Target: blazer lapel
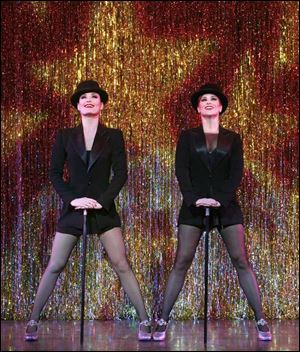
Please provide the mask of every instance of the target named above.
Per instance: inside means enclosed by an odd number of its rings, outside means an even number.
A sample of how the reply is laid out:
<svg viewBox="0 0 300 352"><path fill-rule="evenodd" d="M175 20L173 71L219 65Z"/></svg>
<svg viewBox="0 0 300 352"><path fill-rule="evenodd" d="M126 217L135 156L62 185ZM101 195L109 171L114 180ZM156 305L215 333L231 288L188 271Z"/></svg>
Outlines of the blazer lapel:
<svg viewBox="0 0 300 352"><path fill-rule="evenodd" d="M231 133L227 133L225 129L220 126L219 131L218 141L216 150L212 153L214 153L213 162L213 168L215 168L220 162L228 153L232 144L232 138L233 134Z"/></svg>
<svg viewBox="0 0 300 352"><path fill-rule="evenodd" d="M197 152L206 166L209 171L210 169L208 157L207 151L205 134L204 133L203 128L201 125L200 127L196 129L196 130L193 134L193 141L196 152Z"/></svg>
<svg viewBox="0 0 300 352"><path fill-rule="evenodd" d="M212 153L212 168L215 168L219 163L228 153L232 144L232 134L225 131L227 130L220 126L218 138L217 147ZM209 171L211 171L206 143L205 134L201 125L193 134L193 140L195 149L199 155Z"/></svg>
<svg viewBox="0 0 300 352"><path fill-rule="evenodd" d="M86 151L84 138L83 131L83 127L81 123L80 125L76 127L73 129L72 138L71 138L73 146L75 150L79 155L84 163L86 163Z"/></svg>
<svg viewBox="0 0 300 352"><path fill-rule="evenodd" d="M103 151L108 140L109 139L108 130L104 125L99 124L98 127L93 144L90 156L90 160L88 170L88 173L92 167L99 157Z"/></svg>
<svg viewBox="0 0 300 352"><path fill-rule="evenodd" d="M102 152L105 145L109 137L107 134L107 128L100 124L98 124L97 133L96 131L95 137L90 155L90 160L87 172L89 172L91 168L99 157ZM73 129L72 139L72 143L75 150L81 158L86 165L86 160L87 156L84 138L83 129L83 125L81 124Z"/></svg>

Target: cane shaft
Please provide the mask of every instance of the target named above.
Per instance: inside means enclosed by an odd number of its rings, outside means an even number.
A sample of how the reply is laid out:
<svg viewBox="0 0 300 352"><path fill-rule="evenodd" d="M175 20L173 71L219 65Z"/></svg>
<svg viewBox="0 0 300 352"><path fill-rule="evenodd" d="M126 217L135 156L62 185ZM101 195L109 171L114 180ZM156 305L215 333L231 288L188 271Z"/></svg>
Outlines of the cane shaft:
<svg viewBox="0 0 300 352"><path fill-rule="evenodd" d="M209 219L210 213L209 208L206 208L205 211L205 262L205 287L204 308L204 343L206 346L207 340L207 325L208 299L208 273L209 253L209 224Z"/></svg>
<svg viewBox="0 0 300 352"><path fill-rule="evenodd" d="M85 296L85 275L86 257L87 237L87 223L86 225L87 219L87 211L88 210L84 209L83 214L83 244L82 248L81 265L81 308L80 329L80 341L81 345L83 343L84 333L84 316Z"/></svg>

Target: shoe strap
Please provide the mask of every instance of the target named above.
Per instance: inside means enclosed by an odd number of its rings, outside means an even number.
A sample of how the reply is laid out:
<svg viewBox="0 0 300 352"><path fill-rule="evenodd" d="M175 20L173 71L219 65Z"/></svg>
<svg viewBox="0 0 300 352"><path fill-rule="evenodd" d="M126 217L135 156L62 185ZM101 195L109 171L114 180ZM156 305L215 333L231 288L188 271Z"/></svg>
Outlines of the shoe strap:
<svg viewBox="0 0 300 352"><path fill-rule="evenodd" d="M38 322L34 320L30 320L27 325L30 326L34 327L32 326L38 326Z"/></svg>
<svg viewBox="0 0 300 352"><path fill-rule="evenodd" d="M258 325L263 326L267 325L266 319L265 321L263 318L259 320L255 323Z"/></svg>
<svg viewBox="0 0 300 352"><path fill-rule="evenodd" d="M140 325L146 326L148 326L146 327L151 326L151 322L148 320L144 320L140 322Z"/></svg>
<svg viewBox="0 0 300 352"><path fill-rule="evenodd" d="M166 321L162 318L158 320L157 319L157 324L160 326L166 326L168 324L167 321Z"/></svg>

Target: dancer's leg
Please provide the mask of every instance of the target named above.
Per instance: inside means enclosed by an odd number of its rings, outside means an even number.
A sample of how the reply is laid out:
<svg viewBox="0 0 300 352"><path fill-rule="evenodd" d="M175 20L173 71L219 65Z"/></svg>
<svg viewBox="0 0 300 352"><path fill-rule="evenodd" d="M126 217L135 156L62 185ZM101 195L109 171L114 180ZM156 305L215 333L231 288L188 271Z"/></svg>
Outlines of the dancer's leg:
<svg viewBox="0 0 300 352"><path fill-rule="evenodd" d="M124 242L120 228L116 227L106 232L101 235L100 239L107 253L112 266L115 271L119 277L122 285L130 300L136 309L138 314L141 321L148 320L148 318L139 286L135 276L132 271L127 259L126 255Z"/></svg>
<svg viewBox="0 0 300 352"><path fill-rule="evenodd" d="M226 227L226 228L221 231L221 235L223 239L229 254L232 262L237 271L238 276L240 284L252 309L254 310L256 321L264 317L262 310L262 306L261 302L259 289L255 275L248 261L245 244L244 237L244 230L243 225L239 224Z"/></svg>
<svg viewBox="0 0 300 352"><path fill-rule="evenodd" d="M161 318L168 322L170 313L183 286L186 275L188 270L192 263L202 232L199 228L193 226L187 225L180 225L178 233L178 242L176 255L175 262L169 277L166 288Z"/></svg>
<svg viewBox="0 0 300 352"><path fill-rule="evenodd" d="M69 234L61 233L57 232L54 239L50 260L40 282L31 315L30 320L38 321L42 310L46 303L55 286L58 277L61 272L64 268L75 245L77 243L78 237Z"/></svg>

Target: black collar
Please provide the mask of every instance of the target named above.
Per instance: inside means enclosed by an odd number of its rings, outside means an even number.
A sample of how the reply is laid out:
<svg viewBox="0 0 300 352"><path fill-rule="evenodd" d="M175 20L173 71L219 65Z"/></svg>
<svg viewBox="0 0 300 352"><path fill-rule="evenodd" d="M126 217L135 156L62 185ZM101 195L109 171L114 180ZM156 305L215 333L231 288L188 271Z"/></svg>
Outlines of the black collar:
<svg viewBox="0 0 300 352"><path fill-rule="evenodd" d="M103 125L99 123L95 137L90 155L90 159L89 166L87 172L89 172L91 168L96 161L99 157L103 150L109 137L107 134L108 129ZM74 149L80 156L83 162L86 163L86 150L83 131L83 125L81 124L73 129L72 137L71 137Z"/></svg>
<svg viewBox="0 0 300 352"><path fill-rule="evenodd" d="M233 140L233 133L226 129L220 126L219 129L219 133L218 137L217 146L213 153L214 153L213 164L213 168L217 166L222 159L227 155L231 147ZM209 159L209 155L207 150L205 134L202 126L198 126L200 127L193 129L193 141L194 147L196 151L199 155L210 172L211 170Z"/></svg>

